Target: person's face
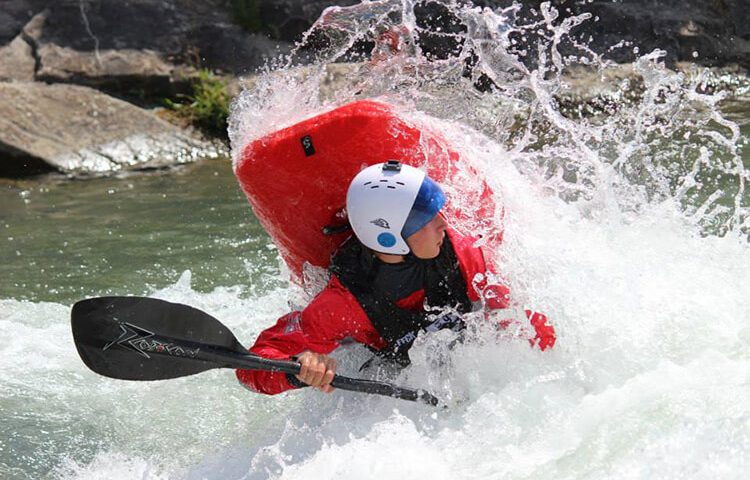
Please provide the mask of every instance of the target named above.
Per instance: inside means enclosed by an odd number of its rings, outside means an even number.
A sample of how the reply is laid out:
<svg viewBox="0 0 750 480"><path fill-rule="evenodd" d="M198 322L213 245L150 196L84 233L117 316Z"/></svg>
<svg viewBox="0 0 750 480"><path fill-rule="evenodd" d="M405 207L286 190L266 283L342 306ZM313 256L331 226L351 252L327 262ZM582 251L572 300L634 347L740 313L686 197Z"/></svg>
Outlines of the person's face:
<svg viewBox="0 0 750 480"><path fill-rule="evenodd" d="M447 225L445 219L438 213L432 220L419 230L405 239L413 254L417 257L423 259L431 259L437 257L440 252L440 248L443 242Z"/></svg>

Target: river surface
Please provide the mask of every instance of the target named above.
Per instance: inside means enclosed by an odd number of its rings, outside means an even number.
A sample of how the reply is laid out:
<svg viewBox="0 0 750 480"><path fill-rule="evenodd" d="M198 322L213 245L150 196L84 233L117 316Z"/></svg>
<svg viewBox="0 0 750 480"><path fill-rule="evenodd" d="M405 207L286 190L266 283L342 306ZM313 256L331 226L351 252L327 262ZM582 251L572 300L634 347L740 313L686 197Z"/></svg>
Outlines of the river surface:
<svg viewBox="0 0 750 480"><path fill-rule="evenodd" d="M750 166L750 100L742 89L722 100L696 93L696 82L660 67L657 54L635 65L646 79L642 100L607 115L575 119L558 115L551 97L566 88L562 79L521 68L509 79L495 51L481 51L502 90L481 97L470 84L452 77L455 69L420 64L403 52L365 71L354 72L352 85L338 92L334 104L367 95L395 103L408 117L440 132L488 181L505 210L503 244L493 253L518 305L529 305L547 313L559 332L556 348L542 353L511 332L500 337L480 329L474 338L448 351L449 331L421 338L412 351L413 364L392 381L426 389L451 401L447 411L362 393L299 391L268 398L242 389L231 371L219 370L162 382L126 382L99 377L85 368L74 347L69 322L71 304L82 298L103 295L146 295L194 306L217 317L247 344L306 294L291 285L273 244L257 222L232 174L232 158L215 159L173 170L76 181L52 177L0 183L0 359L0 479L325 479L329 478L536 479L744 479L750 469L750 266L748 170ZM231 133L235 158L247 140L331 106L316 97L321 78L268 76L235 103ZM327 18L352 35L360 21L395 21L381 11L343 10L344 17ZM354 377L369 352L351 344L337 351L341 372ZM501 26L503 15L460 11L473 21ZM552 23L549 31L563 39L567 27Z"/></svg>
<svg viewBox="0 0 750 480"><path fill-rule="evenodd" d="M220 285L260 285L264 269L273 268L276 256L275 249L253 215L232 173L230 160L224 158L191 165L175 170L74 182L52 177L39 181L3 182L1 216L3 251L8 253L4 267L7 277L2 286L2 297L40 301L71 302L83 296L114 294L125 291L132 294L149 292L175 282L185 270L191 270L194 275L193 287L204 292Z"/></svg>

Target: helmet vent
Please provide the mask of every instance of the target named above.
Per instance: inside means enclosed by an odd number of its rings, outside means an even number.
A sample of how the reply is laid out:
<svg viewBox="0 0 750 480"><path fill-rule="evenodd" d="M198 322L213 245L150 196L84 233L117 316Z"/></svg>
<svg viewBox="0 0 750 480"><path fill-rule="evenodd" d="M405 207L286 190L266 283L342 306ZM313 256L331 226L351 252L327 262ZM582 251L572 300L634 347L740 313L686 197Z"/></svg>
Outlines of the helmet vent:
<svg viewBox="0 0 750 480"><path fill-rule="evenodd" d="M389 189L396 189L399 187L388 183L395 183L401 186L407 186L404 182L399 181L393 182L387 179L381 179L377 180L378 184L373 185L373 181L364 182L363 186L369 186L370 189L375 189L380 187L379 183L383 183L387 185L384 186Z"/></svg>

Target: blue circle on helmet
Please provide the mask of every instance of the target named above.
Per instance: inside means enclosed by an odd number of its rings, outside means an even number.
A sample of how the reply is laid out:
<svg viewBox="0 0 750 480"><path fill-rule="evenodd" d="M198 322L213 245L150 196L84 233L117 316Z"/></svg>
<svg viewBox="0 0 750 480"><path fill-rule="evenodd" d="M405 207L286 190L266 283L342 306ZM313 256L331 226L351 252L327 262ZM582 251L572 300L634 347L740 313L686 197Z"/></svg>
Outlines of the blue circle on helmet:
<svg viewBox="0 0 750 480"><path fill-rule="evenodd" d="M392 247L396 244L396 240L395 236L391 233L387 232L382 232L384 233L379 234L377 238L378 243L382 246L388 248Z"/></svg>

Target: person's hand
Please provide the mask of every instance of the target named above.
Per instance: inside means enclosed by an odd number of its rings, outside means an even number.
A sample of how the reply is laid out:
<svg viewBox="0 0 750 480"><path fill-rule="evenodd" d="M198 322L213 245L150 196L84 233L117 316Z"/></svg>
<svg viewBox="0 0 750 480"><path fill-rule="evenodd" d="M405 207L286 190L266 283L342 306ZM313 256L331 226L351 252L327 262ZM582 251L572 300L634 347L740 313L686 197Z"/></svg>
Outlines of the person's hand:
<svg viewBox="0 0 750 480"><path fill-rule="evenodd" d="M301 366L300 373L295 377L308 385L317 388L326 393L331 393L334 389L330 384L334 377L337 368L336 361L332 358L323 354L319 354L306 350L297 356L296 360Z"/></svg>
<svg viewBox="0 0 750 480"><path fill-rule="evenodd" d="M548 324L546 315L528 310L526 310L527 317L534 328L536 332L535 338L531 341L532 345L537 345L543 351L547 348L551 348L554 346L556 339L556 333L552 325Z"/></svg>

